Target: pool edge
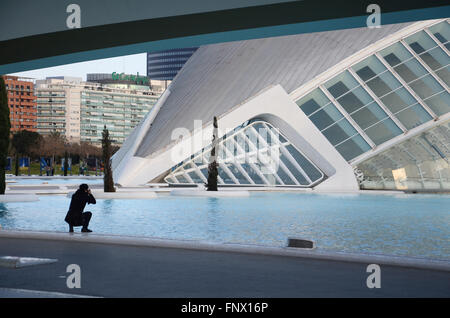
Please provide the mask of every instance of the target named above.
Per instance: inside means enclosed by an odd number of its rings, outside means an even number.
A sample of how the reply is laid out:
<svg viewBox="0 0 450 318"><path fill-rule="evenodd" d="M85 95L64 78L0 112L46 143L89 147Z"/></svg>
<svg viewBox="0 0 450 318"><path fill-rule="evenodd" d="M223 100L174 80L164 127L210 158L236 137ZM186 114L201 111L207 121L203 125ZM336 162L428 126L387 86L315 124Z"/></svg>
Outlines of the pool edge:
<svg viewBox="0 0 450 318"><path fill-rule="evenodd" d="M83 233L45 232L18 230L12 230L0 229L0 238L25 239L78 242L104 244L133 246L138 247L149 247L182 249L217 252L239 253L261 255L287 257L293 257L331 261L385 265L390 266L450 272L450 261L443 260L419 258L377 254L363 254L317 250L304 250L296 248L282 247L272 247L257 245L248 245L232 243L218 243L202 241L169 239L115 235Z"/></svg>

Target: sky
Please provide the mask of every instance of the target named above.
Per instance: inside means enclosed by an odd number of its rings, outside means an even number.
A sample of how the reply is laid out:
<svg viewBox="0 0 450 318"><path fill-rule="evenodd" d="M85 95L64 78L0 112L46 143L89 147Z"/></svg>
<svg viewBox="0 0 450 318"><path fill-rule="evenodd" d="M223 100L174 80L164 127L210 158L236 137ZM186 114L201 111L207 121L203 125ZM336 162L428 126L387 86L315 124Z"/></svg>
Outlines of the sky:
<svg viewBox="0 0 450 318"><path fill-rule="evenodd" d="M67 76L82 77L83 80L86 80L86 74L91 73L110 73L117 72L119 73L136 74L138 71L140 75L146 75L146 53L140 53L142 54L137 54L111 58L95 60L52 67L10 74L13 75L38 79L44 79L51 76Z"/></svg>

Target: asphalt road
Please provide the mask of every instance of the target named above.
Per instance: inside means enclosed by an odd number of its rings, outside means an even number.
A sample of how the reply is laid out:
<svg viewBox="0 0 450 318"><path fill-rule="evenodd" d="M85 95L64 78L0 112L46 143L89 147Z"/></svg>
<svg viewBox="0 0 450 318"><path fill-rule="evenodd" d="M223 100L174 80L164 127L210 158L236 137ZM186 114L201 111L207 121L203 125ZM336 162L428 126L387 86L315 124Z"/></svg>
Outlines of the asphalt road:
<svg viewBox="0 0 450 318"><path fill-rule="evenodd" d="M291 257L256 255L235 253L201 251L167 248L143 247L74 242L0 238L0 256L21 256L59 259L56 263L15 269L0 267L0 286L3 290L2 296L7 297L6 288L107 297L224 297L266 297L270 298L287 297L450 297L450 272L414 269L390 266L381 266L381 289L369 289L366 284L366 278L371 274L366 272L367 264L306 259ZM66 284L67 277L71 274L65 271L69 264L78 264L81 269L81 288L69 289Z"/></svg>

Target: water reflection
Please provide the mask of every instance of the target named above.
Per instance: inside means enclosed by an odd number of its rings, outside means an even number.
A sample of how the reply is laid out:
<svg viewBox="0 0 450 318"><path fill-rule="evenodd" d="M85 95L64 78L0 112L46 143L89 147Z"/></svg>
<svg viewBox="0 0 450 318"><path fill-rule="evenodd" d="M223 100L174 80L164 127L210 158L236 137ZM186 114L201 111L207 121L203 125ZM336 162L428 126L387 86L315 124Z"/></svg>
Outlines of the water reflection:
<svg viewBox="0 0 450 318"><path fill-rule="evenodd" d="M208 240L216 241L220 240L220 234L221 230L219 229L220 225L220 219L221 215L220 210L220 198L209 197L211 198L206 198L206 222L207 226L206 228L207 236Z"/></svg>

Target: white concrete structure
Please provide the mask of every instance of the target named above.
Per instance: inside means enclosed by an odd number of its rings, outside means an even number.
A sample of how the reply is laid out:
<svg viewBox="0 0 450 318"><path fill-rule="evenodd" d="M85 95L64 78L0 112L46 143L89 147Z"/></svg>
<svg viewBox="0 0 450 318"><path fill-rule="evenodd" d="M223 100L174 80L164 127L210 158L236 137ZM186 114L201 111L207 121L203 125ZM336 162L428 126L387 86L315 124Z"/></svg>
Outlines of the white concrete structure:
<svg viewBox="0 0 450 318"><path fill-rule="evenodd" d="M217 44L199 48L179 73L157 104L130 136L121 149L113 158L114 180L124 186L166 181L170 184L202 184L206 182L212 131L212 118L217 115L219 126L219 185L307 188L324 191L356 191L360 189L450 189L450 169L448 163L450 152L450 61L449 52L450 26L447 19L385 26L379 29L354 29Z"/></svg>

